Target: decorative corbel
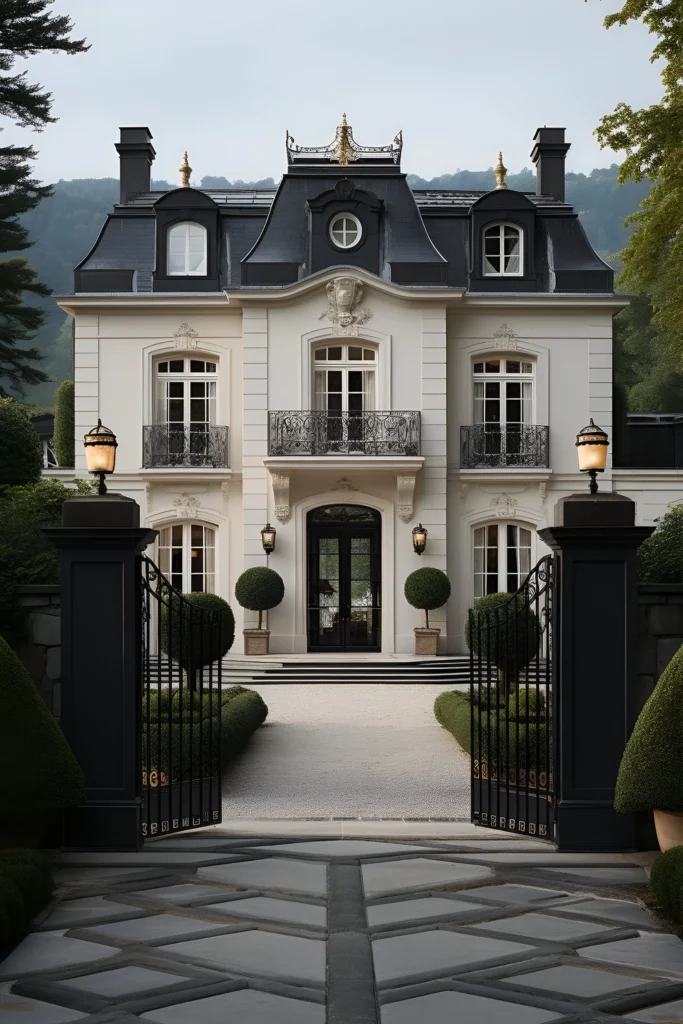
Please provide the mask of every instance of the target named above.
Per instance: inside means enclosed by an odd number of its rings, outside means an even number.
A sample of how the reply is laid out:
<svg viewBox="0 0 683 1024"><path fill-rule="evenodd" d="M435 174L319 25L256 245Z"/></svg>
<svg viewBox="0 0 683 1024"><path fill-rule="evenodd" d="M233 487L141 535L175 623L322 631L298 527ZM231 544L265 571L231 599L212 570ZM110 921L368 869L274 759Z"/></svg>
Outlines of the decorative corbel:
<svg viewBox="0 0 683 1024"><path fill-rule="evenodd" d="M282 523L288 522L291 516L290 493L290 473L276 472L271 470L270 472L274 498L274 513L277 520Z"/></svg>
<svg viewBox="0 0 683 1024"><path fill-rule="evenodd" d="M545 481L541 481L538 486L539 488L539 494L542 506L546 506L547 490L547 484Z"/></svg>
<svg viewBox="0 0 683 1024"><path fill-rule="evenodd" d="M230 486L228 481L222 481L221 484L221 495L223 502L227 505L229 498L229 488Z"/></svg>
<svg viewBox="0 0 683 1024"><path fill-rule="evenodd" d="M397 474L397 496L398 516L401 521L405 523L410 522L413 517L413 503L416 478L416 472L410 473L401 473Z"/></svg>

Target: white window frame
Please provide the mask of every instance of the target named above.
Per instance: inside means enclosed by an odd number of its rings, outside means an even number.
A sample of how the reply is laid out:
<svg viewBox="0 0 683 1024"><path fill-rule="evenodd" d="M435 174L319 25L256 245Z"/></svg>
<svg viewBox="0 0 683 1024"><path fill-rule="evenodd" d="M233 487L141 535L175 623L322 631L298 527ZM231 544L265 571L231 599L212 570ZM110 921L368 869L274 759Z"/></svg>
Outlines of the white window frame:
<svg viewBox="0 0 683 1024"><path fill-rule="evenodd" d="M182 382L184 393L182 400L184 404L185 414L182 425L189 426L192 422L205 423L209 426L216 425L217 421L220 364L218 356L195 353L189 355L178 353L164 353L155 358L153 366L153 423L168 426L171 422L180 423L180 421L168 421L168 402L174 399L167 394L161 395L161 384ZM206 419L194 421L190 418L191 384L199 382L206 384L213 384L213 395L210 394L211 388L206 388L206 394L202 400L207 403L208 415ZM184 364L183 372L170 372L162 373L158 370L161 364L182 360ZM215 364L217 370L192 372L190 368L192 360ZM165 409L165 416L160 415L162 404Z"/></svg>
<svg viewBox="0 0 683 1024"><path fill-rule="evenodd" d="M166 246L167 276L206 276L208 259L208 233L205 226L195 221L183 221L172 225L167 229ZM170 266L171 254L171 237L174 232L178 232L183 228L185 232L185 240L184 253L185 259L184 270L171 270ZM199 228L203 234L203 256L199 267L193 270L189 269L190 263L190 228Z"/></svg>
<svg viewBox="0 0 683 1024"><path fill-rule="evenodd" d="M182 593L195 592L205 592L216 593L217 557L217 528L214 524L188 520L180 522L176 521L158 526L159 536L157 540L157 565L170 582L174 583L171 567L171 551L179 546L172 543L174 529L180 529L182 536L181 548L182 552L182 584L180 589ZM202 549L204 552L202 574L192 572L192 551L199 548L192 543L192 527L202 528ZM192 591L192 576L203 576L203 591ZM207 558L207 551L213 551L212 558ZM169 543L163 543L168 535ZM164 553L169 551L168 558ZM214 542L207 544L207 540Z"/></svg>
<svg viewBox="0 0 683 1024"><path fill-rule="evenodd" d="M517 585L514 590L519 589L536 562L536 531L534 526L527 522L510 519L496 519L473 524L470 547L472 555L471 592L475 601L486 594L486 575L487 577L486 552L493 546L488 544L489 529L497 529L497 592L514 593L514 591L508 591L508 550L512 547L508 545L507 534L508 527L518 528L516 549L518 553ZM520 538L519 529L530 532L528 567L520 568ZM484 550L482 570L478 572L476 550ZM477 544L479 529L484 531L484 545ZM477 575L482 577L482 587L477 589ZM477 593L480 588L484 593Z"/></svg>
<svg viewBox="0 0 683 1024"><path fill-rule="evenodd" d="M328 232L330 240L334 247L341 250L349 250L356 247L361 241L363 237L363 226L360 220L353 214L349 212L339 212L333 216L329 224ZM342 228L344 241L340 241L334 237L334 225L342 219L349 220L354 224L357 233L353 241L346 243L346 228Z"/></svg>
<svg viewBox="0 0 683 1024"><path fill-rule="evenodd" d="M502 429L508 426L507 415L507 383L530 383L530 399L528 400L529 418L521 420L521 426L531 426L536 424L536 361L534 357L515 352L508 353L497 352L489 354L472 356L471 363L472 397L472 424L495 425L496 421L485 420L486 383L493 382L502 385L499 394L500 411L498 425ZM510 373L505 369L497 373L475 372L474 368L477 363L485 363L498 360L503 367L509 361L531 364L531 372ZM477 419L477 401L483 401L484 405L483 418ZM483 384L483 399L478 399L476 395L476 384ZM524 418L524 404L523 389L519 389L522 394L520 398L522 413ZM517 421L511 421L513 425L517 425Z"/></svg>
<svg viewBox="0 0 683 1024"><path fill-rule="evenodd" d="M321 406L319 395L330 395L328 387L323 391L318 389L317 373L337 370L342 373L342 408L339 412L348 412L349 400L348 375L350 371L359 371L363 373L363 409L363 413L377 410L378 388L378 362L379 354L377 346L354 338L351 342L332 340L314 345L311 354L312 365L311 374L312 389L311 398L311 409L322 412L328 412L327 401ZM348 354L350 348L371 349L374 353L374 360L350 360ZM316 360L316 355L323 349L338 348L342 348L342 358L338 360ZM368 388L367 376L372 371L372 383Z"/></svg>
<svg viewBox="0 0 683 1024"><path fill-rule="evenodd" d="M525 257L524 232L520 226L511 222L501 222L487 225L482 229L482 272L484 277L524 277L524 261ZM516 231L519 239L519 271L510 271L505 268L506 260L510 259L510 256L506 257L504 253L504 240L506 227ZM498 271L487 269L486 240L487 232L498 229L498 234L500 246L498 257L501 261L501 269Z"/></svg>

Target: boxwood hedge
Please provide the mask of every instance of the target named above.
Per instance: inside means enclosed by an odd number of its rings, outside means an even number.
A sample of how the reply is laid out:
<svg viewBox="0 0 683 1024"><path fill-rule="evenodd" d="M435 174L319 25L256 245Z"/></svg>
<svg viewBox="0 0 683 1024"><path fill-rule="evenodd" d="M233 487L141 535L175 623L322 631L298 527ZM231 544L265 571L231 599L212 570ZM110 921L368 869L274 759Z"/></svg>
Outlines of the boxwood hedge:
<svg viewBox="0 0 683 1024"><path fill-rule="evenodd" d="M652 866L650 882L653 891L661 907L670 918L679 924L683 925L683 846L678 846L670 849L658 857Z"/></svg>
<svg viewBox="0 0 683 1024"><path fill-rule="evenodd" d="M10 949L22 936L30 922L50 900L53 887L50 859L36 850L20 849L0 850L0 952Z"/></svg>
<svg viewBox="0 0 683 1024"><path fill-rule="evenodd" d="M476 707L474 719L474 737L471 728L471 703L469 695L458 691L446 691L435 699L434 711L437 721L450 732L465 751L488 763L489 774L525 769L545 771L548 765L547 749L548 727L544 695L536 696L535 691L530 692L529 705L532 711L531 716L526 716L526 692L523 688L518 695L514 693L510 695L510 712L506 721L505 706L496 702L481 708L487 719L480 740ZM514 711L518 705L519 712Z"/></svg>

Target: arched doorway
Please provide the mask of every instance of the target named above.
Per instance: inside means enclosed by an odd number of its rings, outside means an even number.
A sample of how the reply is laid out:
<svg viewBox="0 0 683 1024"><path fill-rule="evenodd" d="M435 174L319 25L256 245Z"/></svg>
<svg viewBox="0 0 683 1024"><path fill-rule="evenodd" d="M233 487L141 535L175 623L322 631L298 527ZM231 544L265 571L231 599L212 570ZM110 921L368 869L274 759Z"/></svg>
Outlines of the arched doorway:
<svg viewBox="0 0 683 1024"><path fill-rule="evenodd" d="M312 652L378 652L381 648L381 514L376 510L362 505L337 504L318 507L307 513L307 616L308 650Z"/></svg>

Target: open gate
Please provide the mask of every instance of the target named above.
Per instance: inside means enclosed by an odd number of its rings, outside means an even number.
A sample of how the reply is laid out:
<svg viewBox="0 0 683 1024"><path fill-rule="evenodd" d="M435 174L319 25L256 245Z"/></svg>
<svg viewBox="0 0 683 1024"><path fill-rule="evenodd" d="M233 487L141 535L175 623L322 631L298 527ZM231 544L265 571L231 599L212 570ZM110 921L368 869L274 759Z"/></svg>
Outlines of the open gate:
<svg viewBox="0 0 683 1024"><path fill-rule="evenodd" d="M480 826L550 839L554 839L553 774L552 612L554 588L554 559L549 555L539 561L518 591L502 600L498 596L479 599L469 613L471 740L472 792L472 820Z"/></svg>
<svg viewBox="0 0 683 1024"><path fill-rule="evenodd" d="M178 592L149 558L142 557L142 707L141 711L142 783L142 835L146 837L183 831L221 822L221 710L222 698L221 621L220 612L190 602Z"/></svg>

